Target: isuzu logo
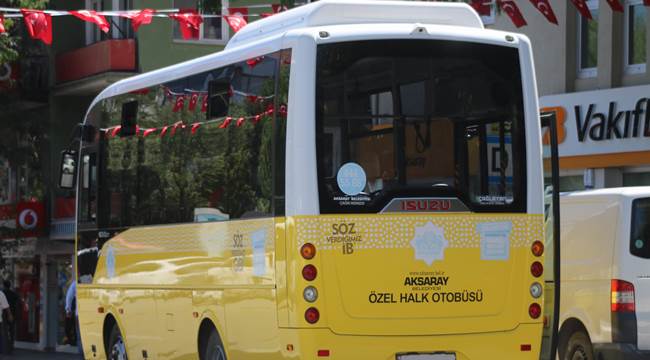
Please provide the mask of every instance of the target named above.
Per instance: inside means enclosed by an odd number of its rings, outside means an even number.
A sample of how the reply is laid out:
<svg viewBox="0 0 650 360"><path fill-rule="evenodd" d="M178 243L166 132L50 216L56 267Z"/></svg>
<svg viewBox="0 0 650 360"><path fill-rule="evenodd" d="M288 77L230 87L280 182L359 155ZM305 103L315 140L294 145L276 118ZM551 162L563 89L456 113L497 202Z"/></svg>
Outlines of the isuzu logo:
<svg viewBox="0 0 650 360"><path fill-rule="evenodd" d="M395 198L380 212L384 213L395 212L465 212L469 210L461 201L455 198Z"/></svg>

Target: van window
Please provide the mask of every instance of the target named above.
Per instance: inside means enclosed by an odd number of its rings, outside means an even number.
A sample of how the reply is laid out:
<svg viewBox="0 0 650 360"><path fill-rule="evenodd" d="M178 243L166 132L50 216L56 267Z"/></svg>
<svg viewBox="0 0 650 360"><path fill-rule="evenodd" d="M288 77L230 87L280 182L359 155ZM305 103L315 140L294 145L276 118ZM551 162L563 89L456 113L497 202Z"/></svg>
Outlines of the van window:
<svg viewBox="0 0 650 360"><path fill-rule="evenodd" d="M650 259L650 198L640 199L634 200L632 208L632 220L631 239L630 250L631 254L640 257Z"/></svg>

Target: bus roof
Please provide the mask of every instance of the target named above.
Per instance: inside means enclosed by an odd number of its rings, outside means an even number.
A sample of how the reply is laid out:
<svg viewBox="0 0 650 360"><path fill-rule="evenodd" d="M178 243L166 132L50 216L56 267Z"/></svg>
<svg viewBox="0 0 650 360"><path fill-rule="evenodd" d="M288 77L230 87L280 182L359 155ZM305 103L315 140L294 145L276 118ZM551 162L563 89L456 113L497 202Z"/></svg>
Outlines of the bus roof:
<svg viewBox="0 0 650 360"><path fill-rule="evenodd" d="M228 43L227 48L234 48L250 42L273 36L298 28L332 25L355 24L406 23L415 23L459 26L477 28L484 28L481 19L471 6L464 3L453 3L406 1L348 0L323 0L286 11L249 24L234 35Z"/></svg>

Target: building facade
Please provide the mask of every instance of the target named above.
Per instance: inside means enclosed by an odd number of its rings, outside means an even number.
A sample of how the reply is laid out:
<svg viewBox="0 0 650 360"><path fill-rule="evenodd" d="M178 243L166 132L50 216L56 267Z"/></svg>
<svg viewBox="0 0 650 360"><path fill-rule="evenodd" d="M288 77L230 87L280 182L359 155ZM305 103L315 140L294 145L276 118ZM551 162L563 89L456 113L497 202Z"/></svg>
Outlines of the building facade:
<svg viewBox="0 0 650 360"><path fill-rule="evenodd" d="M483 18L487 27L524 33L532 40L541 109L556 112L560 133L559 145L562 190L579 190L587 188L650 185L650 107L646 99L650 97L650 70L648 58L650 23L648 19L650 7L645 7L642 0L619 0L624 12L614 11L606 0L587 0L592 17L591 21L581 15L569 0L549 0L559 24L552 24L528 1L516 2L528 24L517 30L504 12L493 12L492 16Z"/></svg>

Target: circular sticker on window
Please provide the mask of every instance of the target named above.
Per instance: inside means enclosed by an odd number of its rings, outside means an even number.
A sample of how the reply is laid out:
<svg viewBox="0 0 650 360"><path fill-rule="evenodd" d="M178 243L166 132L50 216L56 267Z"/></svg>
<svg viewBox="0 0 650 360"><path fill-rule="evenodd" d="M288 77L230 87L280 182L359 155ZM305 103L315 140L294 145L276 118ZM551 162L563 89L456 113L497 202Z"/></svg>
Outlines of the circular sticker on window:
<svg viewBox="0 0 650 360"><path fill-rule="evenodd" d="M639 249L643 248L644 244L644 241L640 239L638 239L635 241L635 245L637 249Z"/></svg>
<svg viewBox="0 0 650 360"><path fill-rule="evenodd" d="M356 163L351 162L345 164L338 170L337 181L339 187L342 192L349 196L357 195L362 192L366 184L366 174L362 167Z"/></svg>

